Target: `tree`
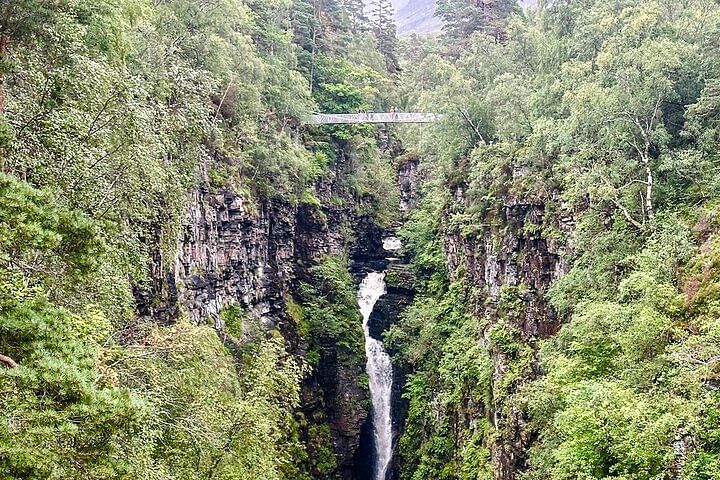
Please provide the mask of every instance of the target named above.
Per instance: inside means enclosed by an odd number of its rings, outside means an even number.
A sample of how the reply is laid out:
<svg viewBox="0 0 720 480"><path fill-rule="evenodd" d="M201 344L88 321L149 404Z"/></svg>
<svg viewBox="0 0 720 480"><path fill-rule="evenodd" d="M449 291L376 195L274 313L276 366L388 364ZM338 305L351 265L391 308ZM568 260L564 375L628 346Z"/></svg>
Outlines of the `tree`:
<svg viewBox="0 0 720 480"><path fill-rule="evenodd" d="M362 0L344 0L343 4L350 20L351 29L353 33L359 33L363 31L367 28L367 18L364 11L366 6Z"/></svg>
<svg viewBox="0 0 720 480"><path fill-rule="evenodd" d="M393 7L390 0L375 0L371 5L370 20L379 50L385 59L386 70L391 74L397 73L399 69L398 52L398 43L396 31L396 26L394 18L395 14Z"/></svg>
<svg viewBox="0 0 720 480"><path fill-rule="evenodd" d="M35 32L37 26L53 18L53 13L59 6L48 0L20 0L0 3L0 115L5 111L5 95L3 85L5 75L10 71L9 55L11 43L24 41L26 37Z"/></svg>
<svg viewBox="0 0 720 480"><path fill-rule="evenodd" d="M293 460L287 456L291 448L291 412L299 402L299 382L301 372L295 360L287 355L281 340L260 340L244 344L233 338L243 353L240 359L230 355L213 328L181 322L169 327L148 326L143 340L126 350L117 367L119 381L152 400L155 417L148 422L157 433L150 453L154 468L171 478L185 479L216 478L280 480L282 467Z"/></svg>
<svg viewBox="0 0 720 480"><path fill-rule="evenodd" d="M503 39L506 34L506 25L510 15L518 11L517 0L438 0L435 15L440 17L443 22L443 31L449 41L454 42L467 40L473 32L478 31L491 36L498 40Z"/></svg>
<svg viewBox="0 0 720 480"><path fill-rule="evenodd" d="M132 477L136 458L142 454L146 437L144 428L150 412L147 404L127 390L113 385L112 374L99 360L105 353L103 346L112 332L112 324L96 305L87 304L73 313L50 302L53 291L62 290L65 281L83 285L92 280L101 244L93 225L85 216L52 205L52 196L2 174L0 178L0 348L3 363L13 368L0 368L0 394L3 398L0 419L0 476L10 478L103 479Z"/></svg>
<svg viewBox="0 0 720 480"><path fill-rule="evenodd" d="M492 357L490 397L458 407L439 393L462 388L461 375L438 377L438 358L446 357L457 325L448 310L430 316L452 293L421 293L391 337L414 371L405 389L410 406L406 432L400 440L401 455L410 467L403 478L475 478L486 473L479 461L465 477L456 474L454 458L467 453L468 439L485 434L484 447L497 446L490 457L496 477L558 480L591 479L715 478L720 470L720 443L717 428L719 396L714 389L718 368L717 235L719 76L716 34L720 10L716 4L701 1L681 2L583 0L543 4L523 18L513 17L501 37L484 35L470 9L455 8L449 47L425 46L419 66L406 68L410 104L441 109L446 116L423 133L403 132L404 144L415 146L431 180L425 187L430 233L424 245L442 244L456 232L469 248L452 274L460 291L476 293L478 298L455 300L477 315L477 347ZM488 261L488 253L477 255L478 245L497 245L525 236L531 242L541 239L568 247L569 270L550 284L548 310L562 318L560 332L545 340L525 329L529 342L513 332L513 324L526 318L524 313L508 322L502 301L516 286L506 285L495 295L482 274L472 273L474 260ZM506 215L517 204L529 209L519 233ZM415 246L417 236L410 236L418 273L428 267L428 252ZM501 458L496 453L525 438L534 443ZM478 425L486 417L494 423L485 433ZM442 252L431 256L445 268ZM456 60L438 53L457 52ZM478 31L467 40L462 31ZM524 251L511 261L523 262Z"/></svg>

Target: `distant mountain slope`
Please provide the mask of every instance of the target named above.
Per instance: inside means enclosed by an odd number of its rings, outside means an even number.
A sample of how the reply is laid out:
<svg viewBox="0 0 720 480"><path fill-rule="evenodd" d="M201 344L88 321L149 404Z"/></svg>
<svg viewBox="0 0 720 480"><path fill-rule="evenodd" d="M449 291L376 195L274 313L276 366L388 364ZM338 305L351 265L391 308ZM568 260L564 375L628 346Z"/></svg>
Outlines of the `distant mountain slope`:
<svg viewBox="0 0 720 480"><path fill-rule="evenodd" d="M436 8L436 0L391 0L396 13L395 17L398 35L406 35L412 33L427 34L441 31L442 23L440 19L434 16ZM519 0L519 4L524 9L537 4L537 0Z"/></svg>
<svg viewBox="0 0 720 480"><path fill-rule="evenodd" d="M400 35L412 33L430 33L440 31L442 24L439 18L433 16L436 8L436 0L408 0L404 6L396 10L395 16L398 34Z"/></svg>

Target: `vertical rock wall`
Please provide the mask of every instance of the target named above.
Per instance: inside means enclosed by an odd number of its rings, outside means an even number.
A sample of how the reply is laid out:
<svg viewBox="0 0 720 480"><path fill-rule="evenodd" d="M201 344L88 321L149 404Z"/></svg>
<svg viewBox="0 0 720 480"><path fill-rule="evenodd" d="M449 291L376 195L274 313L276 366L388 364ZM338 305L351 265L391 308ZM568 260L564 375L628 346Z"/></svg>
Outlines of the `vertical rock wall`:
<svg viewBox="0 0 720 480"><path fill-rule="evenodd" d="M321 205L311 204L295 205L277 200L257 200L230 189L202 184L191 193L188 212L175 258L163 259L158 250L153 256L151 289L135 291L139 316L167 324L183 316L195 323L209 323L223 329L223 311L231 305L241 312L248 327L247 336L266 329L276 329L282 333L295 354L304 356L308 347L287 311L286 302L298 288L299 282L308 279L308 267L325 254L347 254L358 263L382 250L380 230L370 217L358 215L364 201L345 192L336 183L342 172L334 172L314 188ZM331 477L346 480L355 479L355 455L359 446L361 429L368 416L367 390L362 385L363 367L342 364L333 356L334 344L323 347L324 361L304 382L302 390L302 413L309 423L326 423L330 429L330 443L338 466ZM340 207L330 199L339 197L343 199Z"/></svg>
<svg viewBox="0 0 720 480"><path fill-rule="evenodd" d="M486 319L485 342L493 362L493 391L492 420L497 433L491 449L494 477L498 480L512 480L527 467L527 453L535 434L529 430L525 414L510 401L501 398L495 386L500 384L509 370L512 359L488 341L487 332L501 320L510 323L520 334L520 341L535 349L537 340L554 335L559 328L559 318L544 296L551 282L566 272L568 267L562 256L566 245L543 236L540 229L526 227L543 225L547 214L545 201L535 199L508 198L503 199L498 216L490 219L473 234L461 232L459 227L445 229L444 247L449 273L453 279L463 274L466 286L480 291L480 297L473 307L475 315ZM507 316L502 304L502 294L511 290L518 298L523 310ZM556 229L567 232L572 229L572 217L568 214L558 218ZM456 187L454 194L455 206L465 207L466 201L462 187ZM527 381L537 373L534 367L520 381ZM476 414L467 411L468 422ZM502 395L511 395L515 392L503 392Z"/></svg>

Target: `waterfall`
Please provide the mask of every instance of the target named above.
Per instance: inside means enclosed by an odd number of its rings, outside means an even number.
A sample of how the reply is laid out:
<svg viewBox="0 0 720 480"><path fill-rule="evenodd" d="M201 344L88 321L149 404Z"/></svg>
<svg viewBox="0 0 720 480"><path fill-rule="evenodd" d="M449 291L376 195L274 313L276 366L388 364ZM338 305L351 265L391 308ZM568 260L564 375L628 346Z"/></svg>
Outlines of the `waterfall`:
<svg viewBox="0 0 720 480"><path fill-rule="evenodd" d="M402 246L402 242L399 238L395 237L385 237L382 241L383 245L383 249L390 252L399 250Z"/></svg>
<svg viewBox="0 0 720 480"><path fill-rule="evenodd" d="M362 282L359 289L357 299L363 318L363 325L365 337L365 348L367 359L366 371L368 375L372 406L372 421L376 463L375 462L374 480L385 480L392 455L392 438L391 397L393 373L389 355L385 352L382 342L371 337L368 324L370 315L378 298L387 292L384 279L386 273L370 272Z"/></svg>

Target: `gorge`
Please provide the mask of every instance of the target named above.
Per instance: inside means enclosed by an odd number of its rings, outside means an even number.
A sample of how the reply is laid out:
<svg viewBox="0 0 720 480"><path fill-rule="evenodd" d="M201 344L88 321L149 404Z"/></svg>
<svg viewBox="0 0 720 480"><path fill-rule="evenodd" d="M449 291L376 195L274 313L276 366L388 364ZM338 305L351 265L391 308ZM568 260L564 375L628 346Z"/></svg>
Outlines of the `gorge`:
<svg viewBox="0 0 720 480"><path fill-rule="evenodd" d="M390 1L319 0L0 0L0 480L720 480L720 5L711 0L599 0L406 2L402 17L435 34L398 36Z"/></svg>

